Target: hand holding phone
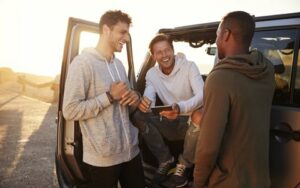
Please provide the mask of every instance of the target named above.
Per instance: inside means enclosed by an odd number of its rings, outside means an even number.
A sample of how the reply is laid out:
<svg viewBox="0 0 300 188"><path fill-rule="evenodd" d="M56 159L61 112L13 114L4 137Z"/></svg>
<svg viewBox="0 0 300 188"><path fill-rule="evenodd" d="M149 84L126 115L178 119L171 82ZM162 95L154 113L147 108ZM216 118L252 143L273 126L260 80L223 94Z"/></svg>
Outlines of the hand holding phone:
<svg viewBox="0 0 300 188"><path fill-rule="evenodd" d="M155 106L151 108L151 109L153 113L153 114L158 115L160 115L160 112L165 111L172 111L173 110L171 105L165 105L163 106Z"/></svg>
<svg viewBox="0 0 300 188"><path fill-rule="evenodd" d="M165 117L165 118L173 120L177 118L177 117L180 113L180 109L177 103L175 103L168 107L168 110L167 109L163 110L160 111L159 115ZM170 110L169 108L170 107Z"/></svg>

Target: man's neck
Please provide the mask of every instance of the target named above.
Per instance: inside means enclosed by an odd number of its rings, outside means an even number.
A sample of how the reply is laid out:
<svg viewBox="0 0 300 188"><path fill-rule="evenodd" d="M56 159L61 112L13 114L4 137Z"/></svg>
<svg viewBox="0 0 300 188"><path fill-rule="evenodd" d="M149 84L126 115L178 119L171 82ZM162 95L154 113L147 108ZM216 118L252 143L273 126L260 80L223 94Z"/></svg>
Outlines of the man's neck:
<svg viewBox="0 0 300 188"><path fill-rule="evenodd" d="M113 57L114 52L113 54L113 52L105 42L104 44L104 41L99 40L98 45L97 43L96 49L109 63Z"/></svg>
<svg viewBox="0 0 300 188"><path fill-rule="evenodd" d="M240 44L238 44L233 46L227 49L229 49L227 52L226 56L233 56L245 54L249 54L249 47L238 45Z"/></svg>
<svg viewBox="0 0 300 188"><path fill-rule="evenodd" d="M175 66L175 62L174 62L171 67L163 69L161 66L161 70L165 75L169 75L173 70Z"/></svg>

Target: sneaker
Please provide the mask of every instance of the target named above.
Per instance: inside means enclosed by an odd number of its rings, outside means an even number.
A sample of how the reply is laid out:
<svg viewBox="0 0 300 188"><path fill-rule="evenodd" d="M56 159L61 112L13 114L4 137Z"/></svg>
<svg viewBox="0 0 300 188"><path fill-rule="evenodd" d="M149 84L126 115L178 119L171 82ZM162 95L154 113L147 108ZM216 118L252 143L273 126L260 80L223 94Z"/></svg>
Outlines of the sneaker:
<svg viewBox="0 0 300 188"><path fill-rule="evenodd" d="M188 183L188 175L189 170L185 165L181 164L177 164L176 167L175 173L172 175L170 180L172 185L172 187L174 187L178 188L186 186Z"/></svg>
<svg viewBox="0 0 300 188"><path fill-rule="evenodd" d="M170 170L175 167L175 163L176 164L174 160L174 157L171 158L171 159L165 162L160 164L152 180L153 183L158 184L166 180L168 176Z"/></svg>

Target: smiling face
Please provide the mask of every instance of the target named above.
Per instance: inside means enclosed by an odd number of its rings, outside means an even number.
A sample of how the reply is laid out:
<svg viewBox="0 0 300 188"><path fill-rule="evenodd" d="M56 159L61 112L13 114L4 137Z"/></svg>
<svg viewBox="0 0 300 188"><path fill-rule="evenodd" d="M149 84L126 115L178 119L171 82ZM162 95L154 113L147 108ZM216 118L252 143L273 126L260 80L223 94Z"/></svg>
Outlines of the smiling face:
<svg viewBox="0 0 300 188"><path fill-rule="evenodd" d="M166 41L158 41L153 45L152 50L154 61L155 59L158 63L163 73L168 74L170 74L171 73L173 69L175 64L175 60L174 51L170 44Z"/></svg>
<svg viewBox="0 0 300 188"><path fill-rule="evenodd" d="M108 32L109 46L111 48L112 52L121 52L124 44L129 41L129 26L127 23L121 22L119 22L115 25L111 27L113 28L108 28Z"/></svg>

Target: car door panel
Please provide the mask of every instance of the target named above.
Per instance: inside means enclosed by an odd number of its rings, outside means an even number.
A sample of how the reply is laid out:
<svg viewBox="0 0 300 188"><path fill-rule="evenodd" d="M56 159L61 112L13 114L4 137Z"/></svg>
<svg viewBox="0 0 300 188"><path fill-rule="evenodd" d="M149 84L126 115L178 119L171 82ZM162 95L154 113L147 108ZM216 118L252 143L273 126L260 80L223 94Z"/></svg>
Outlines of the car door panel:
<svg viewBox="0 0 300 188"><path fill-rule="evenodd" d="M68 25L61 71L60 88L59 102L58 109L58 122L57 132L56 161L56 167L59 183L61 187L67 186L68 187L76 186L88 181L88 173L85 165L82 160L82 138L79 123L78 121L69 121L65 120L62 114L63 99L65 82L68 72L68 68L74 57L80 53L82 38L83 33L88 33L95 34L99 37L99 31L98 24L91 22L75 18L70 18ZM132 53L131 39L126 45L127 64L128 70L128 77L132 88L134 88L136 83L135 77ZM98 41L94 41L95 46Z"/></svg>
<svg viewBox="0 0 300 188"><path fill-rule="evenodd" d="M272 183L272 188L289 187L296 187L296 185L300 183L300 174L299 176L300 168L300 109L298 108L287 107L277 106L273 106L272 110L271 121L270 147L270 168Z"/></svg>

